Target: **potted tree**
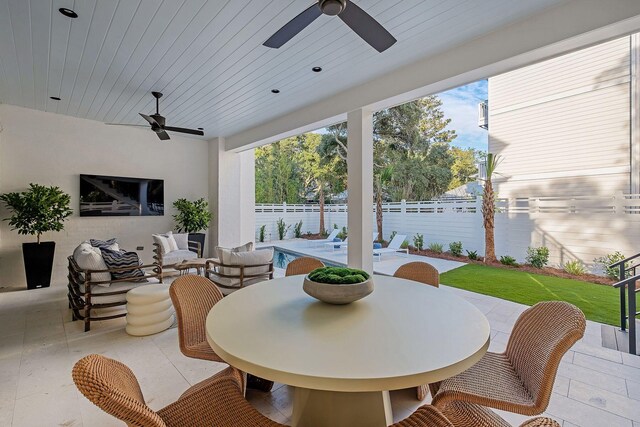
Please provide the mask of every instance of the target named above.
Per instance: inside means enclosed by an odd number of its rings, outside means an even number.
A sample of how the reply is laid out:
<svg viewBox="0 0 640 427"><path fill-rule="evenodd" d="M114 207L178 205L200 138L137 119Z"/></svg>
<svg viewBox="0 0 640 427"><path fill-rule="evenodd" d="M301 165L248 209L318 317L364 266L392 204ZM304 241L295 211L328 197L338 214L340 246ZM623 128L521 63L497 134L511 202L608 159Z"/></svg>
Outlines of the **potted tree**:
<svg viewBox="0 0 640 427"><path fill-rule="evenodd" d="M203 198L193 201L182 198L177 200L172 205L178 212L172 216L176 223L178 232L184 232L189 233L189 240L199 242L202 250L204 250L205 234L201 232L207 229L212 218L212 214L209 210L207 201Z"/></svg>
<svg viewBox="0 0 640 427"><path fill-rule="evenodd" d="M11 215L6 219L13 230L17 230L20 235L36 235L37 243L22 243L23 256L28 289L32 289L50 286L55 248L55 242L51 241L45 242L40 242L41 234L51 231L60 231L64 229L64 222L73 212L70 208L70 196L58 187L53 186L49 187L31 183L29 190L22 192L14 192L0 195L0 200L4 201Z"/></svg>

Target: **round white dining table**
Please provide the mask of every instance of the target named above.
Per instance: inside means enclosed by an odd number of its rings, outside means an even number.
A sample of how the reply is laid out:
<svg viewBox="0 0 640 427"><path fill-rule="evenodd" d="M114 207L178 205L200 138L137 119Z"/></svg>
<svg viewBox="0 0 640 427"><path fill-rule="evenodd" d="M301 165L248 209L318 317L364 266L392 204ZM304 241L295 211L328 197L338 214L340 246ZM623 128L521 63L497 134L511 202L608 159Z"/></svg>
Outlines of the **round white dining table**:
<svg viewBox="0 0 640 427"><path fill-rule="evenodd" d="M462 372L477 362L487 350L490 340L490 326L485 316L473 305L450 291L399 278L374 275L374 293L349 305L332 305L321 302L304 293L302 286L304 276L292 276L259 283L230 294L212 308L206 320L207 339L214 351L230 365L259 377L294 386L292 426L387 426L393 421L388 390L407 388L442 380Z"/></svg>

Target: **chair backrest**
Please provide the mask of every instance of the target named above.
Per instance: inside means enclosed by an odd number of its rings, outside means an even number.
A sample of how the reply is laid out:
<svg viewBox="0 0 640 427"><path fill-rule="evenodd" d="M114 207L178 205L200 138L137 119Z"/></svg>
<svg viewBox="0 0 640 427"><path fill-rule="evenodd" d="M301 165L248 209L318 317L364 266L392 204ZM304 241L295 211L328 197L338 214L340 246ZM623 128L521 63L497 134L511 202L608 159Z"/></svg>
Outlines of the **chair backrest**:
<svg viewBox="0 0 640 427"><path fill-rule="evenodd" d="M512 331L505 353L527 389L536 402L536 407L541 414L547 408L559 364L562 358L575 342L582 338L585 332L586 322L584 315L581 310L571 304L559 300L539 303L524 311L517 320Z"/></svg>
<svg viewBox="0 0 640 427"><path fill-rule="evenodd" d="M205 326L206 318L209 312L214 305L223 298L223 294L214 283L205 277L194 275L185 275L174 280L170 287L169 292L173 305L175 309L178 322L179 344L181 349L184 353L186 347L206 341L206 331Z"/></svg>
<svg viewBox="0 0 640 427"><path fill-rule="evenodd" d="M327 240L334 240L332 239L336 238L340 231L339 229L333 229L331 233L327 236Z"/></svg>
<svg viewBox="0 0 640 427"><path fill-rule="evenodd" d="M72 373L73 380L77 387L86 398L106 412L132 426L159 427L166 427L166 425L157 413L152 410L146 405L136 377L127 366L115 360L96 354L91 354L78 361L73 368Z"/></svg>
<svg viewBox="0 0 640 427"><path fill-rule="evenodd" d="M307 274L314 270L325 266L320 260L310 257L302 257L295 259L288 264L286 269L285 276L299 275L303 274Z"/></svg>
<svg viewBox="0 0 640 427"><path fill-rule="evenodd" d="M437 269L428 263L417 261L405 264L399 267L394 274L394 277L402 278L427 284L432 286L439 287L439 274Z"/></svg>
<svg viewBox="0 0 640 427"><path fill-rule="evenodd" d="M396 234L389 244L388 247L390 249L400 249L403 243L406 239L406 235L402 235Z"/></svg>

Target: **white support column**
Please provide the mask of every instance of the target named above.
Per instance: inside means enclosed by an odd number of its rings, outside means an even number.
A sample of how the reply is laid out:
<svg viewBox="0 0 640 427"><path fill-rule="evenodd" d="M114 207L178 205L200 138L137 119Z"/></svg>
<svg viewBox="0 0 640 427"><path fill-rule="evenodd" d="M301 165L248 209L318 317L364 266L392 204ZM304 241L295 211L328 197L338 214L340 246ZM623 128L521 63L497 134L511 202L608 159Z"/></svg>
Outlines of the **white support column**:
<svg viewBox="0 0 640 427"><path fill-rule="evenodd" d="M215 138L209 142L209 203L213 213L209 242L209 254L213 257L213 247L218 246L237 246L255 240L255 168L254 149L238 153L225 150L225 138Z"/></svg>
<svg viewBox="0 0 640 427"><path fill-rule="evenodd" d="M347 156L348 178L348 234L349 238L348 253L348 266L355 268L359 268L371 273L373 272L373 257L372 244L373 222L373 122L372 111L361 109L349 113L347 118L348 126L348 151Z"/></svg>

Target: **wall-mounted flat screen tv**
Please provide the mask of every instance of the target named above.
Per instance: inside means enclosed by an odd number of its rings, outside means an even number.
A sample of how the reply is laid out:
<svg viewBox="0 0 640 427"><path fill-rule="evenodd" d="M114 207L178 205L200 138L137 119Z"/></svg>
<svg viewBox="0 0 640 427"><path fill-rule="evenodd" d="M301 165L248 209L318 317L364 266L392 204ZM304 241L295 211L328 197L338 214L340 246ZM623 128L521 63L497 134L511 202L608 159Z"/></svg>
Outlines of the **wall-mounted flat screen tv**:
<svg viewBox="0 0 640 427"><path fill-rule="evenodd" d="M80 216L164 216L164 180L139 178L88 175L82 174L80 178Z"/></svg>

